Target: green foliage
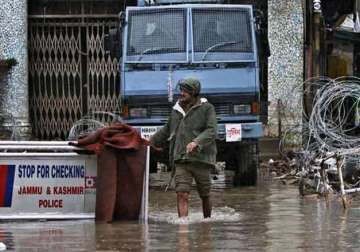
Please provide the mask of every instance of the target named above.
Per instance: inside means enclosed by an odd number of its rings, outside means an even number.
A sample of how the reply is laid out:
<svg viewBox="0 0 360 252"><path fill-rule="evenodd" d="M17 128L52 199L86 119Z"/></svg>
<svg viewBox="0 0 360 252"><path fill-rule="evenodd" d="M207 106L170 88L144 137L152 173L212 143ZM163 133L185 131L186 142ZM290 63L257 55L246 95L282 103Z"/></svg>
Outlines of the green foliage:
<svg viewBox="0 0 360 252"><path fill-rule="evenodd" d="M18 64L17 60L14 58L10 58L2 60L0 58L0 65L6 66L6 67L10 68Z"/></svg>

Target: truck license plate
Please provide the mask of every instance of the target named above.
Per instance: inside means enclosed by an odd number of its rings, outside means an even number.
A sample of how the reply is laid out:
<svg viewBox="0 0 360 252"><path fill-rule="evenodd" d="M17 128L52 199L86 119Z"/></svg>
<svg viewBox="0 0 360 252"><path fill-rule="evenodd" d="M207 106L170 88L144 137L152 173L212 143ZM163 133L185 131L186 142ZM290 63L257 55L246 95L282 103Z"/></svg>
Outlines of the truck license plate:
<svg viewBox="0 0 360 252"><path fill-rule="evenodd" d="M146 127L141 127L141 137L145 139L149 140L151 136L155 134L157 130L157 126L144 126Z"/></svg>
<svg viewBox="0 0 360 252"><path fill-rule="evenodd" d="M230 142L241 141L242 137L242 133L241 124L227 124L225 125L226 135L226 142Z"/></svg>

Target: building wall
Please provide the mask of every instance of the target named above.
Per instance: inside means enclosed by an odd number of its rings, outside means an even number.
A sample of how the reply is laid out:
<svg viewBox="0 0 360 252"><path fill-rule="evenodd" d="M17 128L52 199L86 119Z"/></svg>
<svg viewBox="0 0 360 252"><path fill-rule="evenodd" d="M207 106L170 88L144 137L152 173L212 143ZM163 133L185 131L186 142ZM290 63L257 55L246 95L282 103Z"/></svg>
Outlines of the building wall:
<svg viewBox="0 0 360 252"><path fill-rule="evenodd" d="M28 96L28 68L27 35L27 0L0 0L0 58L14 58L17 60L18 64L11 69L1 84L0 97L0 114L10 114L16 119L22 131L21 133L27 135L29 129Z"/></svg>
<svg viewBox="0 0 360 252"><path fill-rule="evenodd" d="M269 58L269 67L268 74L269 84L268 88L269 92L269 123L265 130L266 136L278 136L278 122L279 118L278 107L278 99L283 104L280 118L282 123L283 131L286 128L301 122L301 111L299 105L302 89L297 87L302 84L303 80L303 0L268 0L268 32L271 54Z"/></svg>

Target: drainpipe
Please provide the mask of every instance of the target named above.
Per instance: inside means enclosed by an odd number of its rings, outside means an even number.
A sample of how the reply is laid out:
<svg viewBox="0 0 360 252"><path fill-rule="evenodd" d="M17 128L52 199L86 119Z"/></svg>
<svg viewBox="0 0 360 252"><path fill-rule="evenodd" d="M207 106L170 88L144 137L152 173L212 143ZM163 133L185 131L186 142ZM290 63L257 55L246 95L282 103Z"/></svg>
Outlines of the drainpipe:
<svg viewBox="0 0 360 252"><path fill-rule="evenodd" d="M304 64L303 68L304 70L304 81L312 77L313 77L313 71L312 73L313 63L312 53L313 49L312 43L313 41L313 30L312 19L312 0L304 0L305 4L304 3L305 8L304 19Z"/></svg>
<svg viewBox="0 0 360 252"><path fill-rule="evenodd" d="M320 49L321 41L321 30L320 32L321 26L321 0L313 0L313 26L314 24L313 34L313 76L320 76L321 74L321 47Z"/></svg>

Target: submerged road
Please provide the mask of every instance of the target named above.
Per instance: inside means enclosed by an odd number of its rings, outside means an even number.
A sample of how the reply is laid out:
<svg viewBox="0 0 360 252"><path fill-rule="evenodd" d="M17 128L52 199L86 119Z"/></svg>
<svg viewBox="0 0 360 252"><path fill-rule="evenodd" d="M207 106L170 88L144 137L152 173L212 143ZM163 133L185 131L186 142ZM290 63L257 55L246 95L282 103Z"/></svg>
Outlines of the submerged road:
<svg viewBox="0 0 360 252"><path fill-rule="evenodd" d="M192 194L189 219L177 219L175 200L175 193L171 191L166 193L156 190L150 190L150 201L149 224L144 224L133 222L116 222L111 224L97 223L91 220L81 221L4 222L0 223L0 241L7 246L7 251L184 251L308 251L360 251L360 200L354 197L351 209L344 210L340 201L336 198L332 198L328 204L322 199L300 197L296 187L272 183L251 187L237 188L213 191L214 206L212 219L203 220L199 200L195 190Z"/></svg>

